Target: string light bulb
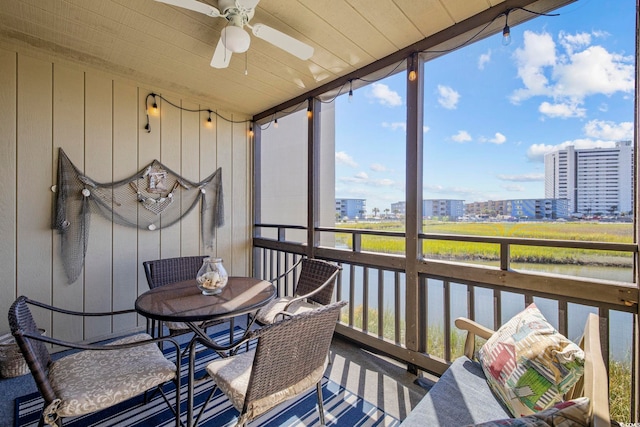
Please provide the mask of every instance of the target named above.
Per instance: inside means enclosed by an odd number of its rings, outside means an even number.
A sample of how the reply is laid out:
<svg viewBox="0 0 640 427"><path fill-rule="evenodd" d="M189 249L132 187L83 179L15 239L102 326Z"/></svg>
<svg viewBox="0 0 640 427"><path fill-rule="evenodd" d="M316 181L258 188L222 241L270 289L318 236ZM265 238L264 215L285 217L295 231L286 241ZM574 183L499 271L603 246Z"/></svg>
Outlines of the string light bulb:
<svg viewBox="0 0 640 427"><path fill-rule="evenodd" d="M158 113L158 106L156 100L156 96L157 95L153 94L153 102L151 112L153 115L157 115Z"/></svg>
<svg viewBox="0 0 640 427"><path fill-rule="evenodd" d="M312 107L308 107L307 111L307 115L308 119L311 119L313 115L311 108Z"/></svg>
<svg viewBox="0 0 640 427"><path fill-rule="evenodd" d="M508 24L508 17L510 10L509 8L505 13L505 25L502 32L503 36L502 41L502 45L507 46L511 43L511 39L510 28Z"/></svg>
<svg viewBox="0 0 640 427"><path fill-rule="evenodd" d="M158 107L156 99L156 94L152 92L148 94L145 100L146 114L146 123L144 127L147 133L151 133L149 115L158 115ZM149 97L153 97L153 102L151 108L149 106Z"/></svg>
<svg viewBox="0 0 640 427"><path fill-rule="evenodd" d="M274 123L274 128L276 128L277 130L278 126L278 120L279 119L275 118Z"/></svg>
<svg viewBox="0 0 640 427"><path fill-rule="evenodd" d="M349 85L348 102L351 103L353 99L353 97L352 80L349 80Z"/></svg>
<svg viewBox="0 0 640 427"><path fill-rule="evenodd" d="M413 53L409 58L409 68L408 79L410 82L414 82L417 78L417 74L416 69L418 58L417 53Z"/></svg>
<svg viewBox="0 0 640 427"><path fill-rule="evenodd" d="M213 125L211 114L213 112L210 110L208 110L208 114L207 123L206 122L207 127L212 127Z"/></svg>
<svg viewBox="0 0 640 427"><path fill-rule="evenodd" d="M254 135L253 127L251 126L250 125L249 132L249 137L253 137Z"/></svg>
<svg viewBox="0 0 640 427"><path fill-rule="evenodd" d="M507 25L506 24L503 30L503 36L502 43L504 46L508 46L511 42L510 27Z"/></svg>

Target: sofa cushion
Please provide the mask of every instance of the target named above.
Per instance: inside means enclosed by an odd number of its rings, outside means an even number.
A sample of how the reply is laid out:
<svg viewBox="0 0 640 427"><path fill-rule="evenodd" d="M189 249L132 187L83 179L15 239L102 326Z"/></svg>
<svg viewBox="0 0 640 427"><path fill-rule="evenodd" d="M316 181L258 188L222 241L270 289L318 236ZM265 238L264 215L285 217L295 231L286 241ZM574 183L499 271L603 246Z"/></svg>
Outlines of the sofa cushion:
<svg viewBox="0 0 640 427"><path fill-rule="evenodd" d="M562 335L550 325L535 305L532 304L511 319L489 338L479 352L479 358L489 385L499 399L509 408L511 415L517 417L529 415L548 408L563 400L563 396L581 377L584 369L584 353L580 347Z"/></svg>
<svg viewBox="0 0 640 427"><path fill-rule="evenodd" d="M487 423L476 424L474 427L502 427L506 426L517 427L564 427L589 426L589 398L584 397L573 400L559 403L550 408L529 416L518 418L511 418L487 422Z"/></svg>
<svg viewBox="0 0 640 427"><path fill-rule="evenodd" d="M509 412L494 396L489 387L479 363L462 356L456 359L402 423L402 427L439 427L456 427L510 417Z"/></svg>

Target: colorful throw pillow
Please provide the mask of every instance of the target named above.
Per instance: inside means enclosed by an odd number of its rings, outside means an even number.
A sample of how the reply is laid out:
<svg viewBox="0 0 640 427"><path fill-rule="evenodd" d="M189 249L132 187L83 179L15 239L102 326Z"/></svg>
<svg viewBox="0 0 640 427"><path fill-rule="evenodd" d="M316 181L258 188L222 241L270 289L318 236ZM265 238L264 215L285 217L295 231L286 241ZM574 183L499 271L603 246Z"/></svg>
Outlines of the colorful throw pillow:
<svg viewBox="0 0 640 427"><path fill-rule="evenodd" d="M515 417L530 415L551 407L563 400L563 395L582 377L584 370L584 352L580 347L562 335L550 325L535 305L531 304L523 311L516 315L491 336L479 351L479 358L489 386Z"/></svg>
<svg viewBox="0 0 640 427"><path fill-rule="evenodd" d="M590 425L589 414L589 398L584 397L560 403L548 409L526 417L505 419L476 424L474 427L503 427L507 426L514 427L573 427L582 426L586 427Z"/></svg>

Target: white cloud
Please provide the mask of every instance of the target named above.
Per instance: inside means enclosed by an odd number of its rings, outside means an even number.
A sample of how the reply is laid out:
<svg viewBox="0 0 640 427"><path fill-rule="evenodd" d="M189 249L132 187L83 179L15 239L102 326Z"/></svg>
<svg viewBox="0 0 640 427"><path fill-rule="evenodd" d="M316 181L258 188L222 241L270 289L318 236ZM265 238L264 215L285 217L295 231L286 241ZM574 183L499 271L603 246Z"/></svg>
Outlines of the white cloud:
<svg viewBox="0 0 640 427"><path fill-rule="evenodd" d="M451 135L451 139L456 142L462 143L472 141L472 139L470 135L467 131L461 130L456 134L452 136Z"/></svg>
<svg viewBox="0 0 640 427"><path fill-rule="evenodd" d="M586 110L581 107L586 97L598 94L610 96L617 92L632 93L634 89L634 74L633 57L610 52L601 46L591 44L594 38L605 36L607 33L582 33L570 34L560 31L557 45L551 35L545 32L537 33L528 30L524 32L524 46L516 50L514 55L523 87L514 91L511 96L511 102L517 104L534 96L543 96L552 98L553 102L542 102L538 110L543 114L555 118L586 117Z"/></svg>
<svg viewBox="0 0 640 427"><path fill-rule="evenodd" d="M425 133L429 132L430 128L427 126L423 126L423 133Z"/></svg>
<svg viewBox="0 0 640 427"><path fill-rule="evenodd" d="M387 167L381 164L375 163L370 165L370 169L376 172L386 172L388 171Z"/></svg>
<svg viewBox="0 0 640 427"><path fill-rule="evenodd" d="M633 140L633 122L627 122L615 123L610 121L592 120L585 125L584 128L585 135L592 138L598 138L616 141L629 140Z"/></svg>
<svg viewBox="0 0 640 427"><path fill-rule="evenodd" d="M500 145L506 142L506 136L499 132L496 132L494 138L489 139L486 141L494 144L499 145Z"/></svg>
<svg viewBox="0 0 640 427"><path fill-rule="evenodd" d="M358 165L353 159L352 157L345 152L343 151L339 151L341 152L336 152L335 157L336 162L350 167L356 168Z"/></svg>
<svg viewBox="0 0 640 427"><path fill-rule="evenodd" d="M537 34L528 30L523 33L524 44L524 48L518 48L514 54L518 68L518 75L521 79L525 87L514 92L511 98L513 103L517 103L521 101L537 95L548 95L550 91L548 87L548 80L544 73L544 67L554 66L556 62L555 44L551 36L547 33Z"/></svg>
<svg viewBox="0 0 640 427"><path fill-rule="evenodd" d="M515 184L506 184L500 186L507 191L512 192L524 192L525 190L525 188L523 186Z"/></svg>
<svg viewBox="0 0 640 427"><path fill-rule="evenodd" d="M633 140L633 122L623 122L617 123L609 121L595 120L591 120L584 126L583 130L586 138L565 141L557 145L541 144L532 144L527 151L527 158L532 161L543 162L545 154L561 149L565 148L572 145L577 149L608 148L614 147L617 141Z"/></svg>
<svg viewBox="0 0 640 427"><path fill-rule="evenodd" d="M539 109L540 112L545 115L552 118L562 118L581 117L585 117L587 111L583 108L578 107L578 105L574 103L560 103L552 104L545 101L540 104Z"/></svg>
<svg viewBox="0 0 640 427"><path fill-rule="evenodd" d="M575 139L577 140L566 141L560 144L555 145L541 144L532 144L527 151L527 158L532 161L541 162L544 160L544 155L551 152L561 149L564 149L572 144L577 149L607 148L611 148L615 146L615 141L609 141L585 139Z"/></svg>
<svg viewBox="0 0 640 427"><path fill-rule="evenodd" d="M554 88L554 95L564 97L581 100L590 95L597 94L611 95L617 92L632 92L634 88L633 67L632 58L610 53L600 46L591 46L584 50L570 55L568 61L559 65L554 69L554 73L557 77L557 82Z"/></svg>
<svg viewBox="0 0 640 427"><path fill-rule="evenodd" d="M382 122L382 127L390 129L394 131L399 129L403 131L406 131L406 123L404 122L391 122L393 123L386 122Z"/></svg>
<svg viewBox="0 0 640 427"><path fill-rule="evenodd" d="M503 181L518 182L531 182L544 181L544 173L529 173L531 174L513 175L509 175L501 174L497 175L498 179Z"/></svg>
<svg viewBox="0 0 640 427"><path fill-rule="evenodd" d="M353 184L358 184L366 186L377 187L391 187L399 185L394 181L390 179L371 179L366 172L360 172L352 176L348 176L339 178L338 181Z"/></svg>
<svg viewBox="0 0 640 427"><path fill-rule="evenodd" d="M569 54L573 53L577 49L585 47L591 45L591 34L587 33L568 34L563 31L561 31L558 36L560 43Z"/></svg>
<svg viewBox="0 0 640 427"><path fill-rule="evenodd" d="M489 52L480 55L478 61L478 69L483 70L486 64L490 62L491 58L491 50L487 51Z"/></svg>
<svg viewBox="0 0 640 427"><path fill-rule="evenodd" d="M450 87L441 85L438 85L437 88L439 96L438 101L444 108L449 109L455 109L460 98L460 94L456 91Z"/></svg>
<svg viewBox="0 0 640 427"><path fill-rule="evenodd" d="M392 107L401 106L402 104L402 99L400 95L395 91L391 90L387 85L379 83L373 83L371 86L370 96L374 98L379 104Z"/></svg>
<svg viewBox="0 0 640 427"><path fill-rule="evenodd" d="M484 143L492 143L498 145L500 145L506 142L506 136L499 132L496 132L493 138L489 138L482 136L478 138L478 141Z"/></svg>
<svg viewBox="0 0 640 427"><path fill-rule="evenodd" d="M358 180L368 180L368 174L365 172L358 172L354 177Z"/></svg>

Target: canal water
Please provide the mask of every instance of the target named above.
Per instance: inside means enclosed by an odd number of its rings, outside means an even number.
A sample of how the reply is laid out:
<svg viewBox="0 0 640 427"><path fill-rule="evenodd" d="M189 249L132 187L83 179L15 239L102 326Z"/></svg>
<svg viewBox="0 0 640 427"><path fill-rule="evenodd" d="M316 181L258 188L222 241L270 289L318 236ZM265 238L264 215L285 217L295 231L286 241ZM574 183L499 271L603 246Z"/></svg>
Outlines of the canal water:
<svg viewBox="0 0 640 427"><path fill-rule="evenodd" d="M609 267L571 266L560 265L556 266L529 264L513 264L512 269L580 276L608 280L631 282L631 269ZM610 356L617 361L629 361L631 353L633 317L629 312L610 311ZM427 319L429 326L444 330L444 284L439 280L430 279L428 283L427 304ZM493 289L475 287L475 310L476 320L485 326L493 326ZM594 307L568 303L568 338L575 341L579 340L589 313L598 311ZM465 285L450 283L451 319L467 316L467 289ZM503 292L501 303L503 323L525 307L524 295ZM395 304L394 272L385 271L383 275L383 308L393 313ZM535 303L547 319L557 328L559 323L556 301L540 298L535 298ZM368 281L368 304L370 308L378 309L378 270L369 268ZM356 286L353 304L357 307L363 305L363 290L360 284L364 283L363 268L357 267L355 271L355 280ZM341 293L341 299L349 299L350 267L343 265ZM405 274L400 274L400 293L399 304L402 319L405 312ZM452 330L456 330L452 323Z"/></svg>

